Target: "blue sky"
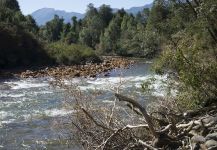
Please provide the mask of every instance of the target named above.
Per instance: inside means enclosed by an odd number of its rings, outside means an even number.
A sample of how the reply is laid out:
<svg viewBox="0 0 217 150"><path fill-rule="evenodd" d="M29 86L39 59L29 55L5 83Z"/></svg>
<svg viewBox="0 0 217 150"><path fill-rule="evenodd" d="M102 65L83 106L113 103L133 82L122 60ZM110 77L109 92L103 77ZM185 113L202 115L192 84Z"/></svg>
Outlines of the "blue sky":
<svg viewBox="0 0 217 150"><path fill-rule="evenodd" d="M109 5L113 8L123 8L127 9L131 7L138 6L143 6L143 5L151 3L153 0L18 0L20 6L22 11L25 15L28 14L30 14L36 10L46 7L49 8L53 8L61 10L63 10L71 12L71 11L75 12L84 13L86 9L86 7L89 3L93 3L95 7L99 7L100 5L105 4Z"/></svg>

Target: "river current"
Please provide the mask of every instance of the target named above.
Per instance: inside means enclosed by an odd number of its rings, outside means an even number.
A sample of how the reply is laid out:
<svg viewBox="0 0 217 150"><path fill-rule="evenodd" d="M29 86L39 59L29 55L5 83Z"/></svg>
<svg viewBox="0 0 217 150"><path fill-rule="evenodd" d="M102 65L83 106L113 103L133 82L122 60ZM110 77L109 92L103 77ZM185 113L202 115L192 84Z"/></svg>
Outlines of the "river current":
<svg viewBox="0 0 217 150"><path fill-rule="evenodd" d="M68 110L62 105L64 97L64 90L60 88L55 88L49 84L53 79L49 77L45 78L13 79L0 81L0 149L16 150L25 149L58 149L62 147L59 145L47 145L48 141L53 140L59 137L59 133L52 128L52 123L55 119L63 117L73 112L73 110ZM114 93L111 88L123 83L120 90L129 95L129 91L139 97L143 97L143 93L141 91L141 84L148 79L152 77L156 78L153 86L156 90L154 94L158 96L163 96L164 93L161 88L161 80L166 81L166 76L162 76L154 75L150 70L150 63L139 62L126 69L115 69L109 72L109 76L100 75L96 78L76 78L64 81L67 83L73 83L77 84L81 91L96 90L103 91L104 95L100 96L101 102L106 103L113 102L110 98Z"/></svg>

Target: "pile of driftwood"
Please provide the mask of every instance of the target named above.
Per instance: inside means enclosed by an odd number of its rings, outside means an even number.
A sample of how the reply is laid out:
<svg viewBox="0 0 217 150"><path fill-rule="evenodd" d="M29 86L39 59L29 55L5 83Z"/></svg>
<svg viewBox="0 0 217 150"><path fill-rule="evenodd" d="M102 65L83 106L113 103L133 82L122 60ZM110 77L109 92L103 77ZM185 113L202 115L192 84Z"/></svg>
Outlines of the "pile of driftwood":
<svg viewBox="0 0 217 150"><path fill-rule="evenodd" d="M142 148L151 149L194 149L208 149L212 150L217 149L217 107L215 106L208 107L202 108L198 110L192 111L188 111L183 114L162 114L161 112L157 112L162 115L161 119L152 117L147 113L146 109L139 104L139 103L132 99L121 95L116 93L116 97L121 101L127 102L132 105L132 108L138 108L142 115L146 121L146 125L137 127L142 127L146 128L151 131L152 139L147 140L139 139L133 139L140 144ZM160 128L155 127L153 121L157 121L160 125ZM126 126L123 130L127 128L134 128L138 126L130 127ZM115 136L120 129L112 135ZM107 149L111 149L108 146Z"/></svg>
<svg viewBox="0 0 217 150"><path fill-rule="evenodd" d="M73 131L73 135L78 139L81 145L86 149L120 150L125 150L132 149L139 150L148 149L152 150L163 149L190 149L194 150L205 149L213 150L217 149L217 107L215 106L207 107L192 111L187 111L184 113L166 113L160 110L157 112L147 112L145 108L139 103L131 98L119 94L115 94L116 100L127 103L127 104L135 113L139 118L143 118L142 123L130 125L130 121L127 124L120 121L120 116L116 117L113 111L110 115L104 116L106 110L95 109L94 111L88 106L83 104L79 101L77 101L76 109L77 115L76 114L77 120L74 115L71 123L75 128ZM75 96L80 100L88 97L82 97L81 93ZM103 117L110 121L103 121ZM105 112L101 114L96 114L101 111Z"/></svg>

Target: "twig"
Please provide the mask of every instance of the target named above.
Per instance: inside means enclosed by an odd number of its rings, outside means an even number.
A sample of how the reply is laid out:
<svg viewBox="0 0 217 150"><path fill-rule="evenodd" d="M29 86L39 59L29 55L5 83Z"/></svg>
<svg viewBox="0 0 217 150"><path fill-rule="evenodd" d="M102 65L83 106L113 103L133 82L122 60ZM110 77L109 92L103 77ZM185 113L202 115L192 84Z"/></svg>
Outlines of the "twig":
<svg viewBox="0 0 217 150"><path fill-rule="evenodd" d="M113 116L116 105L116 103L117 99L115 98L114 102L111 113L109 117L109 121L108 124L110 127L112 120ZM118 93L119 93L120 88L122 85L122 79L120 75L120 84L117 88L115 92Z"/></svg>
<svg viewBox="0 0 217 150"><path fill-rule="evenodd" d="M160 132L160 133L164 133L168 132L171 127L172 127L172 124L167 125L164 129L163 128Z"/></svg>
<svg viewBox="0 0 217 150"><path fill-rule="evenodd" d="M159 150L155 148L145 142L141 140L138 140L138 143L142 144L143 146L151 150Z"/></svg>
<svg viewBox="0 0 217 150"><path fill-rule="evenodd" d="M142 128L149 128L147 124L140 124L135 126L133 125L126 125L126 126L122 128L117 130L106 139L98 148L102 147L103 146L103 148L102 148L103 150L106 146L109 140L113 138L114 137L119 134L119 132L129 129Z"/></svg>

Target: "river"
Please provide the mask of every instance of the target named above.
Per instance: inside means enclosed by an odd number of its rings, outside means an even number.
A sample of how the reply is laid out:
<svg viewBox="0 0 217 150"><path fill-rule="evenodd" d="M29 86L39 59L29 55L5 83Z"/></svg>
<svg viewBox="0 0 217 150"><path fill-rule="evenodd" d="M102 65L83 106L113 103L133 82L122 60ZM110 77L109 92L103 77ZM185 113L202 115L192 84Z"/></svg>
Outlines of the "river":
<svg viewBox="0 0 217 150"><path fill-rule="evenodd" d="M21 149L45 149L49 147L49 149L67 149L58 145L52 144L48 146L48 141L56 140L59 136L59 132L52 128L52 124L55 119L63 117L73 112L73 110L68 110L63 106L64 90L60 88L55 88L50 85L50 83L53 79L49 77L45 78L27 79L13 79L0 81L0 149L16 150ZM153 85L156 90L154 94L159 96L163 95L160 85L161 80L165 80L167 76L158 76L153 74L150 70L150 63L139 62L126 69L115 69L109 72L109 76L100 75L96 78L76 78L64 81L67 83L77 84L82 91L98 90L105 94L100 96L101 103L108 103L113 102L111 98L114 93L111 88L118 86L120 82L123 84L120 89L124 93L129 94L129 90L133 94L144 100L144 95L141 91L141 84L146 80L154 76L157 79Z"/></svg>

